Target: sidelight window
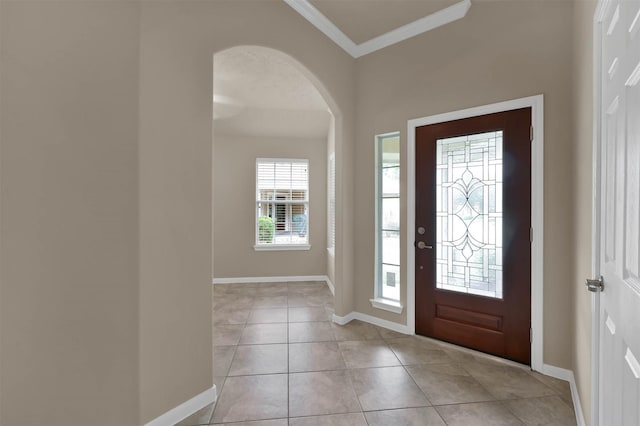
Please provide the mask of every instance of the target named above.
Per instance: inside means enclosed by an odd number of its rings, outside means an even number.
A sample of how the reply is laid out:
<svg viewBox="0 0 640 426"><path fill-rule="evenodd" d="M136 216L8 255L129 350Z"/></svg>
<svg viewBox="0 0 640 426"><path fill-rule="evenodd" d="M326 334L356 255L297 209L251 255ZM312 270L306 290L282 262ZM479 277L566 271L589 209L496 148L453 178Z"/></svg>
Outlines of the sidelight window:
<svg viewBox="0 0 640 426"><path fill-rule="evenodd" d="M401 312L402 308L400 304L400 206L400 137L399 132L396 132L377 136L375 140L376 162L376 277L375 297L372 301L373 306L395 312Z"/></svg>

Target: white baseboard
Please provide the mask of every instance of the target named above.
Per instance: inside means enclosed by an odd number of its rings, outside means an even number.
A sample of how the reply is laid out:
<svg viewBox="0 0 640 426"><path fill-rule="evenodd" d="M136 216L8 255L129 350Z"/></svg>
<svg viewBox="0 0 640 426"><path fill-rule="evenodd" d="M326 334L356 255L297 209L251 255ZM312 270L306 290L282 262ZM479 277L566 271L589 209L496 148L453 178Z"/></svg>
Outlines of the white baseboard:
<svg viewBox="0 0 640 426"><path fill-rule="evenodd" d="M312 275L308 276L282 276L260 277L246 277L224 278L213 278L213 284L224 284L247 283L265 283L288 282L320 281L330 282L328 276L324 275ZM332 283L329 287L333 287Z"/></svg>
<svg viewBox="0 0 640 426"><path fill-rule="evenodd" d="M543 364L543 368L541 372L546 375L570 382L571 393L576 417L577 426L584 426L586 425L585 421L575 378L573 371L546 364Z"/></svg>
<svg viewBox="0 0 640 426"><path fill-rule="evenodd" d="M401 333L410 335L411 333L406 325L401 324L379 318L369 315L358 312L351 312L345 316L341 316L333 315L333 322L334 322L340 325L344 325L351 321L355 319L375 325Z"/></svg>
<svg viewBox="0 0 640 426"><path fill-rule="evenodd" d="M335 288L332 282L328 276L327 276L325 281L326 281L328 287L332 294L333 295L335 296Z"/></svg>
<svg viewBox="0 0 640 426"><path fill-rule="evenodd" d="M145 426L172 426L195 413L199 410L216 401L217 397L216 385L214 385L209 389L208 389L176 407L170 410L153 420L145 424Z"/></svg>

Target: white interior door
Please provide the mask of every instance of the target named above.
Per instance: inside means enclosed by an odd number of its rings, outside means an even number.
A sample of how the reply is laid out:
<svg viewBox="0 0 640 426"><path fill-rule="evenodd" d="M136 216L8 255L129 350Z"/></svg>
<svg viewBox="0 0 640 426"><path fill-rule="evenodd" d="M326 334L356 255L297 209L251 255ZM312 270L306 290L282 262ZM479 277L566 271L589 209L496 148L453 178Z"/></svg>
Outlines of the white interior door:
<svg viewBox="0 0 640 426"><path fill-rule="evenodd" d="M600 296L599 325L599 424L603 426L640 426L640 170L640 53L640 0L612 0L607 8L599 26L601 46L600 117L601 122L600 179L600 207L597 212L600 221L599 256L599 268L604 279L604 289Z"/></svg>

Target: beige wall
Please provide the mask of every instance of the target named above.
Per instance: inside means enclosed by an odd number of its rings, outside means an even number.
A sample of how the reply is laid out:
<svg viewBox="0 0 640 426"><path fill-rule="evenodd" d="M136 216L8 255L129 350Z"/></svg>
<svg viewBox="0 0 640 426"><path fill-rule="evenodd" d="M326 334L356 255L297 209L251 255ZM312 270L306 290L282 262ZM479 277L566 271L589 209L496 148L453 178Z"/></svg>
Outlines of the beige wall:
<svg viewBox="0 0 640 426"><path fill-rule="evenodd" d="M138 183L138 4L131 2L1 2L1 131L0 196L2 200L0 255L2 261L0 311L2 327L2 362L0 369L2 425L134 425L138 423L138 254Z"/></svg>
<svg viewBox="0 0 640 426"><path fill-rule="evenodd" d="M214 254L214 278L322 275L326 275L326 175L327 139L261 138L214 134ZM296 158L309 160L309 234L311 250L295 251L254 251L255 237L255 166L256 158Z"/></svg>
<svg viewBox="0 0 640 426"><path fill-rule="evenodd" d="M589 205L587 133L589 123L588 73L574 81L572 72L587 65L588 45L584 44L589 11L565 2L476 2L465 19L354 61L281 1L162 2L1 2L0 127L0 233L0 334L2 341L0 424L78 424L130 425L147 422L211 386L212 165L211 124L212 57L215 52L237 45L256 44L281 50L304 65L336 114L337 189L336 312L340 316L355 310L402 323L405 317L372 309L368 301L373 296L374 180L373 135L400 129L404 151L407 119L541 93L545 94L545 363L575 369L583 405L587 406L589 329L584 328L589 306L580 284L589 267L588 229L591 220L570 207ZM571 48L579 48L572 67Z"/></svg>
<svg viewBox="0 0 640 426"><path fill-rule="evenodd" d="M574 201L573 206L573 222L574 236L572 250L575 255L572 271L571 296L574 302L572 343L572 365L586 422L592 425L591 412L591 294L585 289L584 280L592 275L592 177L593 109L593 18L596 1L577 1L574 6L573 59L573 89L574 145L572 155L574 159L573 182Z"/></svg>
<svg viewBox="0 0 640 426"><path fill-rule="evenodd" d="M406 153L406 126L409 119L538 94L545 95L545 179L544 362L564 368L572 368L571 337L571 319L566 310L572 306L570 291L573 235L571 208L573 198L571 168L573 152L571 125L571 30L572 4L568 2L475 2L464 19L359 59L357 63L357 128L355 174L356 200L358 220L354 226L358 237L356 255L356 310L403 323L407 314L397 315L373 309L368 300L373 297L374 267L374 152L373 139L376 134L400 130L402 152ZM406 155L400 160L403 168L401 196L406 197ZM406 226L406 210L402 208L403 230ZM402 282L403 304L406 293L406 283ZM403 236L403 258L407 255Z"/></svg>
<svg viewBox="0 0 640 426"><path fill-rule="evenodd" d="M239 1L184 2L142 2L140 93L141 216L149 219L141 222L141 313L141 359L140 380L142 421L147 421L209 387L211 383L210 269L211 257L211 137L212 62L215 52L238 45L255 44L276 49L292 56L312 73L311 78L324 83L321 93L332 97L337 111L347 118L339 133L339 145L342 149L351 134L353 81L353 61L283 2ZM345 211L343 220L349 221L350 211Z"/></svg>
<svg viewBox="0 0 640 426"><path fill-rule="evenodd" d="M353 132L354 61L284 3L256 1L168 2L2 1L2 86L1 241L2 343L2 424L86 424L125 425L146 423L211 386L212 167L211 122L212 57L215 52L241 44L257 44L283 51L304 65L338 115L337 145L340 164L350 164ZM347 182L340 190L339 229L351 229L351 167L339 176ZM336 269L341 292L348 295L337 310L351 311L350 247Z"/></svg>

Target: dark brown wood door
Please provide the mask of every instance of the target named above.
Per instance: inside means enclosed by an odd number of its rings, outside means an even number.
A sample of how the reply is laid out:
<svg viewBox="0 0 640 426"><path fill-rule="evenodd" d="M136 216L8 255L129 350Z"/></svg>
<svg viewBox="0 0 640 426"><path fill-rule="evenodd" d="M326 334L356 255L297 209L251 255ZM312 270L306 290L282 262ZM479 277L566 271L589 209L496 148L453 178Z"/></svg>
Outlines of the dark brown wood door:
<svg viewBox="0 0 640 426"><path fill-rule="evenodd" d="M531 145L530 141L531 107L426 126L416 128L416 250L416 333L478 350L530 365L531 271Z"/></svg>

